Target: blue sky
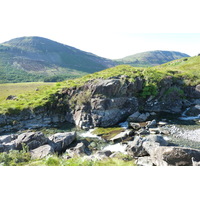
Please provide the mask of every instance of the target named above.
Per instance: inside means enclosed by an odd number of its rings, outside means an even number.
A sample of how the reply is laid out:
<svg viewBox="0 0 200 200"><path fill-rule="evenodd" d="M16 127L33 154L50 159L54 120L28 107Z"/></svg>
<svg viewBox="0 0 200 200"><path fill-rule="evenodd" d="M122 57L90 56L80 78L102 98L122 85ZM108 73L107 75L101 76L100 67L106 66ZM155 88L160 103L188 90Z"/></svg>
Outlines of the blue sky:
<svg viewBox="0 0 200 200"><path fill-rule="evenodd" d="M154 0L141 0L137 1L133 0L58 0L7 0L0 2L1 9L0 16L0 22L1 26L0 35L0 43L17 37L28 36L39 36L48 38L77 48L86 51L91 52L100 56L108 58L120 58L140 52L152 50L171 50L186 53L192 56L200 53L200 38L199 17L199 4L197 0L190 0L190 2L183 0L170 0L166 1Z"/></svg>

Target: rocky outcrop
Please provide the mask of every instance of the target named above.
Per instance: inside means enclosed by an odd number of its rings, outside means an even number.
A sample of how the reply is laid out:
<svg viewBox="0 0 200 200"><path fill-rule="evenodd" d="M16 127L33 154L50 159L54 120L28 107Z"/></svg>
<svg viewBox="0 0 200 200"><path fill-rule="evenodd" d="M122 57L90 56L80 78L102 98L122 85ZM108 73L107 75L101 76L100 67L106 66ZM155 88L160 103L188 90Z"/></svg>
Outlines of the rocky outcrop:
<svg viewBox="0 0 200 200"><path fill-rule="evenodd" d="M21 150L23 149L23 145L27 146L29 150L31 150L48 143L48 138L46 138L44 134L41 132L26 132L21 134L20 134L14 142L15 142L16 148L17 150Z"/></svg>
<svg viewBox="0 0 200 200"><path fill-rule="evenodd" d="M72 111L67 113L66 116L67 121L74 123L78 126L84 128L88 128L100 126L101 127L105 127L112 126L126 119L129 115L138 110L138 101L135 95L138 91L142 89L141 85L143 81L137 78L135 84L127 81L122 78L117 79L110 79L106 80L100 79L93 81L91 81L81 88L81 92L78 92L73 99L70 100L71 103L76 105ZM137 88L136 85L140 85Z"/></svg>
<svg viewBox="0 0 200 200"><path fill-rule="evenodd" d="M80 87L64 88L59 92L52 95L52 102L49 102L44 106L37 107L33 109L25 109L17 113L10 108L10 114L0 115L0 132L31 129L35 128L52 126L52 124L62 122L70 122L83 129L87 129L95 127L107 127L115 125L122 121L124 121L129 117L129 122L144 122L152 118L153 114L161 112L176 113L180 113L189 106L194 106L194 99L199 100L200 89L200 85L193 87L185 88L181 80L175 80L172 76L168 76L162 80L161 79L156 96L146 96L143 94L145 86L145 80L141 77L137 77L133 80L130 81L129 76L121 76L111 77L107 79L100 79L90 80ZM185 100L184 97L193 98L192 100Z"/></svg>
<svg viewBox="0 0 200 200"><path fill-rule="evenodd" d="M76 138L76 132L67 132L63 133L57 133L49 137L50 143L52 147L53 145L53 147L55 151L56 152L60 153L64 152L67 148Z"/></svg>
<svg viewBox="0 0 200 200"><path fill-rule="evenodd" d="M11 135L1 136L0 139L0 152L8 152L12 150L18 150L18 151L22 150L26 151L30 151L31 157L33 159L37 159L46 157L46 156L54 153L58 153L59 154L66 151L66 150L72 142L76 140L76 133L74 132L57 133L49 137L49 138L45 136L42 132L27 132L17 135Z"/></svg>

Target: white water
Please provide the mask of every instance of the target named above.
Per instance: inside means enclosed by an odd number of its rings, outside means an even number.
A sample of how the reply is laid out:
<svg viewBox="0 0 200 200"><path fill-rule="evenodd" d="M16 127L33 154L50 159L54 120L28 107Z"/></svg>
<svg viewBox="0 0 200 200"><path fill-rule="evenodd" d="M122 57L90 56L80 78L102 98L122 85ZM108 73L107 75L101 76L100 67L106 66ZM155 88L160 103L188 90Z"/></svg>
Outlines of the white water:
<svg viewBox="0 0 200 200"><path fill-rule="evenodd" d="M174 126L173 128L172 126L171 133L172 135L176 137L180 137L185 139L190 140L197 142L200 142L200 128L193 129L183 128Z"/></svg>
<svg viewBox="0 0 200 200"><path fill-rule="evenodd" d="M186 120L184 121L191 120L200 119L200 115L194 116L187 116L186 113L190 108L188 108L182 113L182 117L178 118L181 120Z"/></svg>
<svg viewBox="0 0 200 200"><path fill-rule="evenodd" d="M110 145L109 145L102 149L105 150L109 150L113 152L117 152L126 153L125 148L126 150L127 145L124 145L120 143L116 143L118 144Z"/></svg>
<svg viewBox="0 0 200 200"><path fill-rule="evenodd" d="M102 138L94 134L92 134L92 131L94 131L94 129L91 129L88 131L80 134L80 136L85 137L93 138L97 138L101 140Z"/></svg>

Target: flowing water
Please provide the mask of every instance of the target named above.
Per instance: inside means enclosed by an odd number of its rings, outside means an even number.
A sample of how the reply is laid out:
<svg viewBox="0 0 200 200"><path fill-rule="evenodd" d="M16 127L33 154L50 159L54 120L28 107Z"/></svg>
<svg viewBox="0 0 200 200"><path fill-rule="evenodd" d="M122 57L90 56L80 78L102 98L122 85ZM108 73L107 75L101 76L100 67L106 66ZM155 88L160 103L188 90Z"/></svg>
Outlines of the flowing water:
<svg viewBox="0 0 200 200"><path fill-rule="evenodd" d="M181 115L183 116L179 117L173 121L172 119L171 124L170 129L171 134L170 139L171 142L184 147L188 147L200 149L200 115L196 116L189 116L189 117L185 115L185 113L187 110Z"/></svg>
<svg viewBox="0 0 200 200"><path fill-rule="evenodd" d="M200 149L200 115L188 117L183 113L182 117L171 115L167 116L166 114L162 116L168 123L166 127L171 133L171 135L166 138L170 143L180 146L193 148ZM57 126L49 128L45 128L39 129L39 130L48 135L53 134L59 132L76 131L77 135L77 139L82 140L86 140L91 143L92 147L97 150L109 150L114 151L125 152L126 145L121 143L115 144L111 142L106 141L100 137L91 132L95 129L88 130L90 131L85 131L78 129L73 125L68 123L63 123L65 124L58 124ZM128 122L124 122L119 124L119 126L124 128L127 129L128 127ZM163 118L159 118L162 120Z"/></svg>

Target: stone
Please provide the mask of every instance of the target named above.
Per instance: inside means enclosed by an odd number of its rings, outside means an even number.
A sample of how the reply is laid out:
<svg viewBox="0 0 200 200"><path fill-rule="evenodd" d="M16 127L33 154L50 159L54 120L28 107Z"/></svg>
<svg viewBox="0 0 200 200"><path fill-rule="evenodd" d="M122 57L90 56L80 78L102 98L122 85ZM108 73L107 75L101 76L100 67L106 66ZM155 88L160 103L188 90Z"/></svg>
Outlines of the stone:
<svg viewBox="0 0 200 200"><path fill-rule="evenodd" d="M17 138L17 135L13 135L15 134L11 135L8 135L0 136L0 143L9 143Z"/></svg>
<svg viewBox="0 0 200 200"><path fill-rule="evenodd" d="M146 140L147 141L157 143L159 143L160 146L167 146L168 144L168 142L162 137L164 136L158 135L150 135L145 138Z"/></svg>
<svg viewBox="0 0 200 200"><path fill-rule="evenodd" d="M129 128L130 127L134 130L139 130L141 127L139 123L130 122L129 124Z"/></svg>
<svg viewBox="0 0 200 200"><path fill-rule="evenodd" d="M138 117L142 114L138 112L138 111L129 116L127 120L130 122L134 122L137 121Z"/></svg>
<svg viewBox="0 0 200 200"><path fill-rule="evenodd" d="M31 159L40 159L45 157L54 153L54 151L53 147L48 144L44 145L43 145L35 149L30 151L31 157Z"/></svg>
<svg viewBox="0 0 200 200"><path fill-rule="evenodd" d="M195 149L181 147L167 146L159 146L158 144L150 142L144 142L143 145L151 157L152 162L157 166L190 166L194 165L194 162L198 163L200 160L200 151ZM151 144L151 148L150 146Z"/></svg>
<svg viewBox="0 0 200 200"><path fill-rule="evenodd" d="M17 96L11 95L10 95L5 99L8 100L17 100Z"/></svg>
<svg viewBox="0 0 200 200"><path fill-rule="evenodd" d="M167 122L159 121L157 124L162 127L163 126L167 125Z"/></svg>
<svg viewBox="0 0 200 200"><path fill-rule="evenodd" d="M19 135L18 136L16 140L14 140L15 144L16 144L16 148L17 150L21 150L23 149L23 145L24 145L28 146L29 150L31 150L48 143L48 138L46 138L44 134L41 132L27 132L23 133Z"/></svg>
<svg viewBox="0 0 200 200"><path fill-rule="evenodd" d="M109 150L104 150L96 152L97 155L101 157L108 157L113 153Z"/></svg>
<svg viewBox="0 0 200 200"><path fill-rule="evenodd" d="M148 122L146 126L148 128L156 128L157 127L157 123L155 119L153 120Z"/></svg>
<svg viewBox="0 0 200 200"><path fill-rule="evenodd" d="M128 153L129 154L135 157L147 156L149 155L145 149L143 147L143 143L145 140L145 139L138 136L136 136L133 141L129 143L126 149L126 150Z"/></svg>
<svg viewBox="0 0 200 200"><path fill-rule="evenodd" d="M78 143L75 147L68 149L67 149L65 153L67 153L68 156L72 157L77 156L81 156L79 155L85 154L85 149L86 147L84 143L82 142Z"/></svg>
<svg viewBox="0 0 200 200"><path fill-rule="evenodd" d="M160 129L158 128L149 128L150 135L151 134L160 134Z"/></svg>
<svg viewBox="0 0 200 200"><path fill-rule="evenodd" d="M150 133L150 131L144 128L141 128L140 130L136 132L136 134L141 135L149 135Z"/></svg>
<svg viewBox="0 0 200 200"><path fill-rule="evenodd" d="M60 153L64 152L64 150L65 152L67 148L76 138L76 132L65 132L63 133L57 133L49 137L49 140L53 143L51 144L54 148L54 151Z"/></svg>
<svg viewBox="0 0 200 200"><path fill-rule="evenodd" d="M128 130L124 131L118 134L109 140L114 142L118 141L122 141L127 137L128 137L130 132L131 131Z"/></svg>
<svg viewBox="0 0 200 200"><path fill-rule="evenodd" d="M136 161L136 164L139 166L154 166L153 162L152 161L150 156L145 156L143 157L138 157Z"/></svg>
<svg viewBox="0 0 200 200"><path fill-rule="evenodd" d="M128 117L127 121L132 122L145 122L148 118L150 115L147 111L147 113L142 113L142 114L137 111L137 112L134 113Z"/></svg>

